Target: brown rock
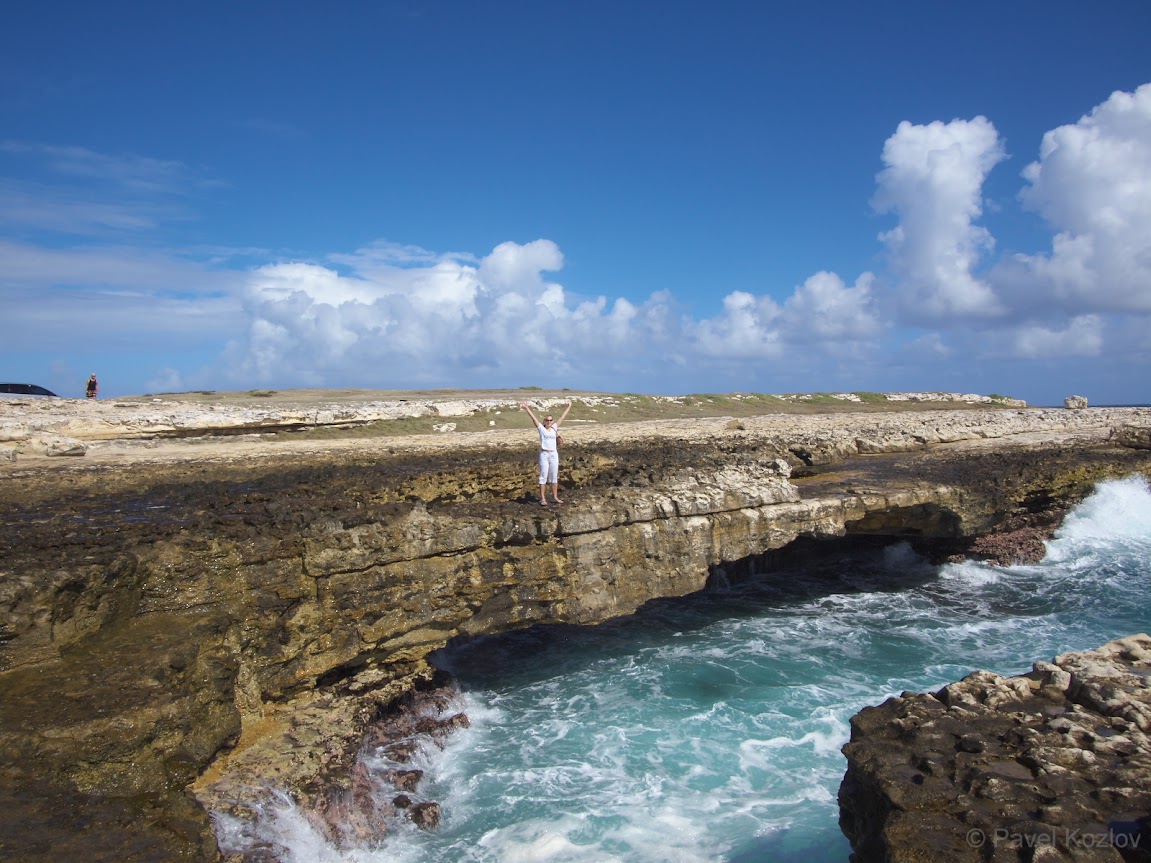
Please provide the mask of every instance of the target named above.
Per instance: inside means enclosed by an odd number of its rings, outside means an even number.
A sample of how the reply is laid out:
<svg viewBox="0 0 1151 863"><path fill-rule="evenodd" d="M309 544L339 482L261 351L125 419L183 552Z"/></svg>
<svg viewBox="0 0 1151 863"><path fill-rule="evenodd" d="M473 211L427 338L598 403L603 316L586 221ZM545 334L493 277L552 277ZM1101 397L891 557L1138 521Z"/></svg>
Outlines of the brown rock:
<svg viewBox="0 0 1151 863"><path fill-rule="evenodd" d="M1151 449L1151 426L1124 425L1114 430L1114 437L1117 443L1123 446L1143 450Z"/></svg>
<svg viewBox="0 0 1151 863"><path fill-rule="evenodd" d="M439 804L434 802L422 802L412 807L409 811L409 817L413 823L426 830L432 830L438 827L441 820L441 809Z"/></svg>
<svg viewBox="0 0 1151 863"><path fill-rule="evenodd" d="M1007 678L987 672L977 672L932 694L905 694L853 716L851 741L843 748L849 765L840 789L841 827L852 843L854 863L888 860L930 860L966 861L1035 859L1029 852L1045 843L1061 855L1058 859L1119 861L1118 845L1151 843L1151 744L1145 726L1151 706L1151 691L1144 683L1151 670L1151 637L1139 634L1084 653L1070 653L1036 664L1031 674Z"/></svg>

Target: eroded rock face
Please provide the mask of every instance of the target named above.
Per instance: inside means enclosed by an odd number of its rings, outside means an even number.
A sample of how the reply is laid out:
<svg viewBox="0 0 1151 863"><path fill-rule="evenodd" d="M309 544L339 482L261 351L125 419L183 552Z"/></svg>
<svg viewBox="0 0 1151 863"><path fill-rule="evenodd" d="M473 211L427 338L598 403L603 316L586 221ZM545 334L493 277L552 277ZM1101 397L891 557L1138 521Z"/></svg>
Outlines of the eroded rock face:
<svg viewBox="0 0 1151 863"><path fill-rule="evenodd" d="M1115 441L1121 445L1137 449L1151 449L1151 426L1123 425L1115 429Z"/></svg>
<svg viewBox="0 0 1151 863"><path fill-rule="evenodd" d="M548 623L591 624L633 611L651 598L685 595L705 587L710 568L807 539L872 534L938 545L940 553L961 554L980 536L1083 497L1099 479L1151 468L1151 454L1111 441L1111 427L1088 412L1055 411L1009 417L917 415L901 424L893 415L810 423L789 435L752 417L743 429L688 436L565 446L563 507L541 510L530 448L463 445L432 451L348 449L237 460L84 464L32 469L9 465L0 488L0 747L0 856L25 860L119 860L128 835L152 849L139 860L210 860L217 853L203 805L241 817L269 785L333 807L359 806L355 762L379 708L432 679L426 656L450 639ZM364 830L382 816L366 812ZM430 826L434 808L418 810Z"/></svg>
<svg viewBox="0 0 1151 863"><path fill-rule="evenodd" d="M1050 662L1037 662L1029 674L1006 678L983 670L931 694L905 694L853 716L851 740L844 748L849 766L840 790L841 827L852 843L854 861L1013 861L1044 860L1111 861L1148 859L1151 833L1151 639L1143 633L1114 641L1094 651L1062 654Z"/></svg>

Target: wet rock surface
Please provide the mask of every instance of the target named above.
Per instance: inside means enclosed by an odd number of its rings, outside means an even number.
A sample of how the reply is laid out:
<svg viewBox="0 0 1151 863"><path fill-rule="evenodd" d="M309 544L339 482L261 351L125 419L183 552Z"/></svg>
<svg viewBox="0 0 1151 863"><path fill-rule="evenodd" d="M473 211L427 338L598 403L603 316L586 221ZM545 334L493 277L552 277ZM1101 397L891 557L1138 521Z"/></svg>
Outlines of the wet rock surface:
<svg viewBox="0 0 1151 863"><path fill-rule="evenodd" d="M851 740L843 749L849 765L839 793L842 829L852 843L854 861L1116 861L1151 860L1151 638L1142 634L1119 639L1092 651L1062 654L1049 662L1036 662L1031 673L1011 678L981 670L932 694L905 693L878 706L866 708L853 718Z"/></svg>
<svg viewBox="0 0 1151 863"><path fill-rule="evenodd" d="M365 809L365 776L356 765L383 705L435 683L426 657L450 639L548 623L590 624L633 611L650 598L687 595L705 586L710 568L791 544L846 536L903 537L937 558L975 553L997 531L1045 531L1042 519L1083 497L1097 480L1151 468L1151 453L1115 440L1114 427L1151 425L1147 411L971 411L823 417L750 417L731 430L724 419L579 429L563 454L564 506L544 511L535 499L534 448L524 432L289 444L237 439L216 445L106 447L75 459L24 457L0 464L0 855L25 860L213 860L218 854L206 809L244 819L275 789L367 836L390 812ZM426 827L435 823L435 802L419 797L418 779L395 767L396 794ZM1012 554L1010 541L993 554Z"/></svg>

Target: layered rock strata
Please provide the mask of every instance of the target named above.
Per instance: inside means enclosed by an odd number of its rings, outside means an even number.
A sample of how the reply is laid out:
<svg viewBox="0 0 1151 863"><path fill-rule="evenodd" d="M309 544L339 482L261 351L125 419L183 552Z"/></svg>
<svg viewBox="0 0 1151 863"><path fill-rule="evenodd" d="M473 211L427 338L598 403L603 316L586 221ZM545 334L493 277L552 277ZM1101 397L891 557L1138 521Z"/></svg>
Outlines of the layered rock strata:
<svg viewBox="0 0 1151 863"><path fill-rule="evenodd" d="M851 741L843 748L849 765L839 793L842 829L851 841L856 863L918 861L1138 861L1151 859L1151 640L1142 633L1111 642L1096 650L1059 655L1050 662L1037 662L1028 674L1008 678L982 670L931 694L905 694L859 712L852 720Z"/></svg>
<svg viewBox="0 0 1151 863"><path fill-rule="evenodd" d="M531 432L317 443L235 442L225 449L105 449L98 458L21 460L0 465L0 751L0 858L123 860L129 846L140 860L213 860L218 855L205 807L244 819L273 788L285 789L315 812L355 788L355 759L380 708L432 679L427 655L453 638L548 623L591 624L631 612L652 598L685 595L703 588L713 567L784 547L796 539L867 535L906 538L946 554L963 554L976 538L1006 527L1014 529L1084 496L1098 479L1151 469L1151 451L1120 444L1115 428L1151 426L1147 411L941 411L875 415L747 418L734 430L723 420L645 424L641 430L581 427L564 453L565 505L550 511L537 505Z"/></svg>

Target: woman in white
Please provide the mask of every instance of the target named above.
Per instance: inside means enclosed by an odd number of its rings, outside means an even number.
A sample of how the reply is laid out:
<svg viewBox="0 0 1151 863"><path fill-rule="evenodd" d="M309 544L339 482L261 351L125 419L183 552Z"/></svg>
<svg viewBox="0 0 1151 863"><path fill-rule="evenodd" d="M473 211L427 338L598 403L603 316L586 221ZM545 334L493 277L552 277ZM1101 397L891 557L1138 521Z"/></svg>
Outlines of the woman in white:
<svg viewBox="0 0 1151 863"><path fill-rule="evenodd" d="M567 400L565 410L557 423L551 415L546 415L542 421L538 419L527 402L521 402L520 406L527 411L536 426L540 437L539 476L541 505L547 507L546 485L550 482L552 486L552 496L555 503L563 503L558 496L558 468L559 462L557 442L560 425L566 417L571 408L571 401Z"/></svg>

